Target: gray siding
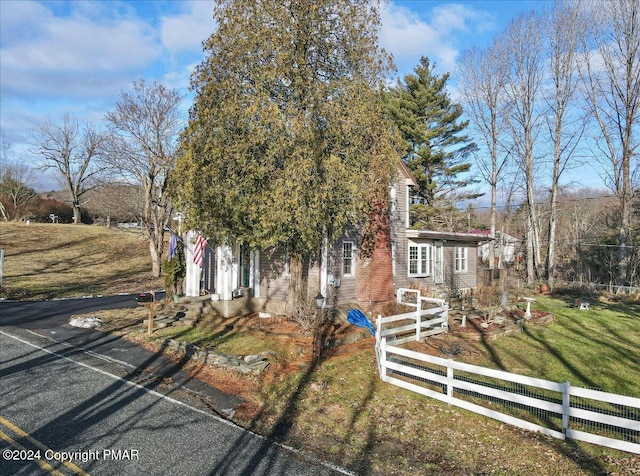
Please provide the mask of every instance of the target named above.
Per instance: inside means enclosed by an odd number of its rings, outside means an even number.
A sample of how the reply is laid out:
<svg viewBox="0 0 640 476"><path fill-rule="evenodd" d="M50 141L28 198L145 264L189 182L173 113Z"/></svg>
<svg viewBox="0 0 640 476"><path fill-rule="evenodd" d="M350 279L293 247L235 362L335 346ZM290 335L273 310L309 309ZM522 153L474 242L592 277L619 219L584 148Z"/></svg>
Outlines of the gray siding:
<svg viewBox="0 0 640 476"><path fill-rule="evenodd" d="M286 301L288 296L290 281L289 275L285 273L286 268L285 253L281 248L274 251L264 252L260 252L260 291L261 297L269 300Z"/></svg>
<svg viewBox="0 0 640 476"><path fill-rule="evenodd" d="M336 288L329 285L327 289L330 300L334 300L338 304L347 303L356 300L356 287L358 263L358 254L357 252L359 245L357 234L354 230L349 230L329 248L328 273L336 278L340 279L340 286ZM350 276L345 276L343 272L342 259L343 242L348 241L353 242L353 253L352 272Z"/></svg>
<svg viewBox="0 0 640 476"><path fill-rule="evenodd" d="M287 301L289 296L290 282L290 276L284 250L279 248L273 251L263 252L260 253L260 297L272 301ZM320 271L319 264L315 260L310 263L305 263L305 267L303 273L303 277L306 281L310 290L319 289L319 279Z"/></svg>
<svg viewBox="0 0 640 476"><path fill-rule="evenodd" d="M460 285L465 288L475 288L477 285L477 264L478 260L477 243L455 243L455 242L446 248L446 253L451 255L444 262L461 282ZM466 247L467 249L467 272L455 272L455 246Z"/></svg>
<svg viewBox="0 0 640 476"><path fill-rule="evenodd" d="M473 288L477 286L477 244L466 242L456 242L449 240L443 243L443 268L445 279L449 279L452 274L460 280L459 286ZM410 239L405 241L406 246L403 251L402 262L402 267L397 267L396 287L402 287L416 285L427 287L434 286L434 275L422 277L409 276L408 261L408 248L409 242L417 244L433 244L439 240ZM455 247L467 247L467 271L455 273Z"/></svg>
<svg viewBox="0 0 640 476"><path fill-rule="evenodd" d="M394 258L395 264L394 285L396 288L408 286L408 248L406 234L406 230L409 225L407 221L409 188L407 184L407 180L403 174L398 174L395 185L396 193L396 203L395 212L391 218L391 238L395 253Z"/></svg>

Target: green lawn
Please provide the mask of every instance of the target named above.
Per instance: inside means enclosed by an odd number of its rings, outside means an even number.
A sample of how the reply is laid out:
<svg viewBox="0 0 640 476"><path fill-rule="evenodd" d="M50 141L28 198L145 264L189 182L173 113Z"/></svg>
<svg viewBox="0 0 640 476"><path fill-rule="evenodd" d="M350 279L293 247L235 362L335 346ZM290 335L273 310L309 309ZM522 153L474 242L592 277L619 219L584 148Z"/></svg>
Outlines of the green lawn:
<svg viewBox="0 0 640 476"><path fill-rule="evenodd" d="M559 382L568 381L571 385L604 390L608 392L640 397L640 304L591 299L591 309L587 311L572 307L570 297L538 297L532 308L552 312L556 318L553 323L545 325L525 325L523 333L514 334L479 344L481 351L480 357L464 359L471 363Z"/></svg>

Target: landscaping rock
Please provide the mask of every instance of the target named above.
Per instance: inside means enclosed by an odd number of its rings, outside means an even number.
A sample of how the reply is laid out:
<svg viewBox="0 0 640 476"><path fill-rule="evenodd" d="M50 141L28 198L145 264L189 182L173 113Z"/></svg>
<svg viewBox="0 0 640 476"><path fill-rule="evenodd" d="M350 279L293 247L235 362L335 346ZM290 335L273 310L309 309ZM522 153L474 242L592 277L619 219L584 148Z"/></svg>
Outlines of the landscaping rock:
<svg viewBox="0 0 640 476"><path fill-rule="evenodd" d="M258 355L248 355L244 357L244 359L245 363L250 364L254 362L262 360L262 359L263 358Z"/></svg>
<svg viewBox="0 0 640 476"><path fill-rule="evenodd" d="M70 326L82 328L91 328L100 329L102 323L100 319L93 316L87 316L85 317L76 317L71 319L69 323Z"/></svg>

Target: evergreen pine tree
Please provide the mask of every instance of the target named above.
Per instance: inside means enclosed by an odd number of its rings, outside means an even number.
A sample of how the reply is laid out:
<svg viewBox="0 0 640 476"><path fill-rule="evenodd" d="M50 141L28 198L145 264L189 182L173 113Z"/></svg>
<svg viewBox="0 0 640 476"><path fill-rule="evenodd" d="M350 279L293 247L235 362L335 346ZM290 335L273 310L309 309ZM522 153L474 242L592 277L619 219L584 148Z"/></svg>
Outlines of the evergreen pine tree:
<svg viewBox="0 0 640 476"><path fill-rule="evenodd" d="M385 101L387 112L398 128L406 144L404 159L419 185L415 192L411 209L413 226L436 229L450 226L436 219L440 212L445 210L450 213L458 202L478 197L482 194L462 190L467 186L478 183L477 179L462 176L471 168L471 163L465 160L478 148L464 132L469 122L460 120L463 112L462 107L451 100L446 90L446 84L449 77L448 73L441 76L435 74L427 58L422 57L413 74L408 74L386 93Z"/></svg>

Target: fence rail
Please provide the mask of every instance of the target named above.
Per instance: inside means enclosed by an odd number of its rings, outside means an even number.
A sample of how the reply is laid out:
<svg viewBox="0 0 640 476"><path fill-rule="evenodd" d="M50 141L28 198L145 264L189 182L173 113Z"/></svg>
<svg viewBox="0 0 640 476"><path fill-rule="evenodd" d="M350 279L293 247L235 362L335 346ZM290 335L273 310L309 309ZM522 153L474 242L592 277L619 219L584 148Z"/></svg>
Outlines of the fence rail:
<svg viewBox="0 0 640 476"><path fill-rule="evenodd" d="M397 290L397 302L416 309L410 312L388 317L379 317L377 322L378 326L377 335L392 339L397 345L411 341L418 341L424 337L447 331L448 327L448 306L444 299L431 298L422 296L420 290L414 289L401 288ZM389 328L389 323L396 323L394 328Z"/></svg>
<svg viewBox="0 0 640 476"><path fill-rule="evenodd" d="M571 386L568 382L556 382L473 365L420 353L400 347L401 343L417 339L425 333L419 325L385 328L385 324L401 321L411 315L418 321L415 313L379 318L376 336L376 353L381 380L406 389L530 431L536 431L561 439L569 438L640 454L640 398ZM412 329L415 335L402 338L396 337ZM439 318L448 311L444 303ZM426 325L435 319L421 322ZM416 302L420 303L420 296L418 292Z"/></svg>
<svg viewBox="0 0 640 476"><path fill-rule="evenodd" d="M604 290L609 292L613 294L625 294L640 293L640 287L636 286L616 285L611 283L605 284L586 282L573 281L557 280L557 284L561 284L565 286L569 286L579 288L585 288L590 289L593 291L600 290Z"/></svg>

